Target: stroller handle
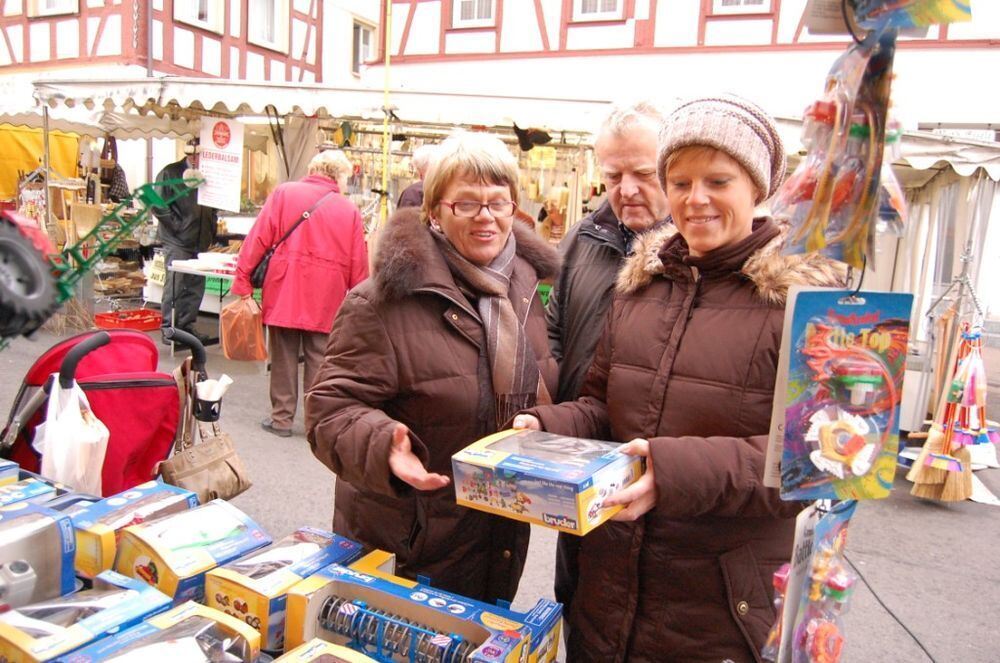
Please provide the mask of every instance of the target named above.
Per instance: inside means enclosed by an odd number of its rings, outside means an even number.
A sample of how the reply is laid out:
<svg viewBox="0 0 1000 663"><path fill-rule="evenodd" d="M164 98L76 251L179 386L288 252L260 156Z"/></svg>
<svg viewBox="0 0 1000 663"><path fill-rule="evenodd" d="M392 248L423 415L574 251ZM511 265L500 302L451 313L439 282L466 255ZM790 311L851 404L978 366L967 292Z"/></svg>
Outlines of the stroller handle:
<svg viewBox="0 0 1000 663"><path fill-rule="evenodd" d="M60 386L64 389L70 389L75 379L75 374L78 364L88 353L112 342L109 333L101 331L94 334L71 349L64 358L60 366L59 375Z"/></svg>
<svg viewBox="0 0 1000 663"><path fill-rule="evenodd" d="M189 348L192 353L192 368L198 375L200 380L207 379L207 374L205 368L207 356L204 346L195 336L183 330L170 327L163 329L163 337L169 341L177 342Z"/></svg>

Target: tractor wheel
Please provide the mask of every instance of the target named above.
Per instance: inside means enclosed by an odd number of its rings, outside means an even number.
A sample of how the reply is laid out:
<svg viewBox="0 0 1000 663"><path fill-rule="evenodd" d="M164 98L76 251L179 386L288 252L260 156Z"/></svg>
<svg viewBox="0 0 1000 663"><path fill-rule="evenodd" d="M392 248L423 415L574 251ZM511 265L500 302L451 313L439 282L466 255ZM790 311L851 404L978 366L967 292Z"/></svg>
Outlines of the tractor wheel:
<svg viewBox="0 0 1000 663"><path fill-rule="evenodd" d="M8 338L24 334L29 334L39 328L57 309L55 281L47 261L26 237L11 223L0 221L0 338Z"/></svg>

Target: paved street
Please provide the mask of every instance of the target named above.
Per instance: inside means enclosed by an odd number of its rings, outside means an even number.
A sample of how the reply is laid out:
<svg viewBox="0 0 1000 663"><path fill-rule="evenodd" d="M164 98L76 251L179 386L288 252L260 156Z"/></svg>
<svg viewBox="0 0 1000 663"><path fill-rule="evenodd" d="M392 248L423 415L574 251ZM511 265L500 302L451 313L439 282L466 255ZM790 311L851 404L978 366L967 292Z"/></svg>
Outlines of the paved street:
<svg viewBox="0 0 1000 663"><path fill-rule="evenodd" d="M888 607L918 636L937 661L963 663L997 661L1000 644L997 618L1000 595L1000 509L968 502L950 505L920 501L909 496L909 484L900 478L890 500L861 504L851 528L848 545L849 556ZM213 377L225 372L236 380L222 407L222 424L237 442L256 485L234 501L277 539L303 524L329 528L332 517L334 476L313 458L306 443L300 414L291 439L280 439L263 432L257 423L267 412L267 380L261 365L226 361L217 346L209 349L209 372ZM929 660L864 587L860 587L847 617L847 661L918 661ZM529 607L538 596L551 596L555 535L546 529L534 528L529 562L515 606ZM59 339L43 333L35 342L17 338L0 356L0 409L8 410L23 376L34 359ZM1000 494L1000 470L986 470L976 474L995 492ZM162 347L160 369L169 370L178 363ZM994 374L1000 373L1000 353L991 353ZM206 319L201 324L206 328L214 322Z"/></svg>

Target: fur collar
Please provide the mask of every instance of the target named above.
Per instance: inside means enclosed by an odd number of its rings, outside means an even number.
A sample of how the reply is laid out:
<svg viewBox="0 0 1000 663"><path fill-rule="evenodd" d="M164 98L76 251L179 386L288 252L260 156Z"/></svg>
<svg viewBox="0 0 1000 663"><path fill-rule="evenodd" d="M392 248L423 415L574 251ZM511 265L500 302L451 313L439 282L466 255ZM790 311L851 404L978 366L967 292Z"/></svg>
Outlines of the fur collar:
<svg viewBox="0 0 1000 663"><path fill-rule="evenodd" d="M788 224L779 221L779 235L749 257L742 267L741 273L755 284L758 295L768 304L780 306L785 305L788 289L793 285L804 285L834 287L843 286L846 282L846 269L843 264L818 254L785 255L780 252L789 230ZM634 254L626 261L618 275L616 289L619 293L630 294L650 284L657 275L664 275L665 268L659 257L659 253L664 244L678 232L674 224L667 224L638 237Z"/></svg>
<svg viewBox="0 0 1000 663"><path fill-rule="evenodd" d="M394 213L382 230L374 263L374 282L380 297L385 300L395 300L406 296L419 287L432 283L451 280L450 273L434 242L426 225L420 218L420 208L401 208ZM517 244L516 251L518 257L524 259L535 271L539 279L551 278L559 272L560 260L557 250L520 222L515 220L512 225Z"/></svg>

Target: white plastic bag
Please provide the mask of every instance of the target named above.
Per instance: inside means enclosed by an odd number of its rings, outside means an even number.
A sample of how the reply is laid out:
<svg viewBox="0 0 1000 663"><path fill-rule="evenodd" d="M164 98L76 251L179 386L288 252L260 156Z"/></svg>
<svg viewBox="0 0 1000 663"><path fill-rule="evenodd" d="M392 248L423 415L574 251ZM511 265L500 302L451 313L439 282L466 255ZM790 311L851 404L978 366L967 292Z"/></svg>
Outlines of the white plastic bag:
<svg viewBox="0 0 1000 663"><path fill-rule="evenodd" d="M45 421L37 426L33 446L42 456L41 476L69 485L77 491L102 496L102 471L109 435L108 429L92 412L87 397L75 381L70 389L62 389L56 373L49 396Z"/></svg>

